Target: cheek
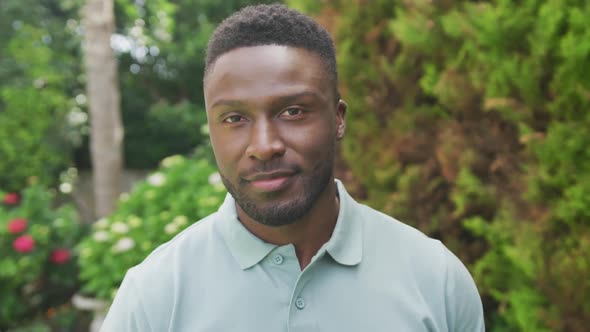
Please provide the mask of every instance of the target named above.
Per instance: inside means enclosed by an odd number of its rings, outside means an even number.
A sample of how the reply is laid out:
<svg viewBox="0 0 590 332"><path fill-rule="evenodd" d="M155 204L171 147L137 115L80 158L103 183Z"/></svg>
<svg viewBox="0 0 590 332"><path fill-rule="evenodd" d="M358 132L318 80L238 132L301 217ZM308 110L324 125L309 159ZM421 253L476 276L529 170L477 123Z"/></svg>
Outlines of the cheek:
<svg viewBox="0 0 590 332"><path fill-rule="evenodd" d="M329 157L328 152L336 142L334 128L326 122L323 122L316 125L295 129L291 128L285 131L287 133L285 139L290 147L298 154L302 155L303 158L309 158L312 163L314 158L320 160Z"/></svg>
<svg viewBox="0 0 590 332"><path fill-rule="evenodd" d="M233 137L227 133L211 130L210 135L210 139L212 147L218 167L222 172L226 173L235 171L237 163L241 157L244 143L243 140Z"/></svg>

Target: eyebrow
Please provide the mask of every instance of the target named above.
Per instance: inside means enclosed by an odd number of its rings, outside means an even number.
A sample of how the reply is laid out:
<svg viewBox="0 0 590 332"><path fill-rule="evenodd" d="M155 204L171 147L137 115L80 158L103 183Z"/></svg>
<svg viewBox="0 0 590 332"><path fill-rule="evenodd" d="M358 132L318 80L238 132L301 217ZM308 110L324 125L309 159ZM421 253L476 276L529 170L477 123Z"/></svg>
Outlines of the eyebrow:
<svg viewBox="0 0 590 332"><path fill-rule="evenodd" d="M280 96L275 100L273 100L273 104L278 103L284 104L296 102L299 99L306 97L312 97L324 101L327 99L324 96L312 90L307 90L302 92L290 95ZM212 109L219 106L238 107L243 107L246 103L242 101L236 100L232 100L222 99L215 102L211 107Z"/></svg>
<svg viewBox="0 0 590 332"><path fill-rule="evenodd" d="M245 103L240 101L234 100L223 100L223 99L215 102L211 107L211 108L215 108L221 106L236 107L240 107L244 105Z"/></svg>

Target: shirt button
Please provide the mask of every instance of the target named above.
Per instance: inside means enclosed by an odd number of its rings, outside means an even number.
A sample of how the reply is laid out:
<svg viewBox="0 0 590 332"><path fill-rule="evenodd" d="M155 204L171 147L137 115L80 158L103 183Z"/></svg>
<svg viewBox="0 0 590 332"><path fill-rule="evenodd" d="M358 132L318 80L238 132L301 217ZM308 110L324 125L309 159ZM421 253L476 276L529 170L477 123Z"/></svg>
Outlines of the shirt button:
<svg viewBox="0 0 590 332"><path fill-rule="evenodd" d="M273 262L277 265L281 265L283 263L284 259L282 255L278 254L277 254L272 258Z"/></svg>
<svg viewBox="0 0 590 332"><path fill-rule="evenodd" d="M305 307L305 303L303 299L300 297L296 299L295 304L297 308L301 310L302 309Z"/></svg>

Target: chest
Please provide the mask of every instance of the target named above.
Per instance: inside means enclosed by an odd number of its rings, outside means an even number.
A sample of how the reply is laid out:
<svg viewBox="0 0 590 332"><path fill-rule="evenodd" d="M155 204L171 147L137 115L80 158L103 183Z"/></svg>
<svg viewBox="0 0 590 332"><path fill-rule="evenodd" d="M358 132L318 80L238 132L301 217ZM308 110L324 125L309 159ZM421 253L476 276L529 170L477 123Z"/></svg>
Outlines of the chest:
<svg viewBox="0 0 590 332"><path fill-rule="evenodd" d="M262 263L246 271L220 272L217 279L198 283L184 283L184 288L176 299L170 320L170 331L267 331L272 332L355 331L445 331L437 304L425 297L424 289L411 280L411 276L389 271L367 271L367 267L346 267L326 261L319 261L302 273L296 263L289 261L288 257L269 255L268 264ZM439 294L429 294L435 297Z"/></svg>

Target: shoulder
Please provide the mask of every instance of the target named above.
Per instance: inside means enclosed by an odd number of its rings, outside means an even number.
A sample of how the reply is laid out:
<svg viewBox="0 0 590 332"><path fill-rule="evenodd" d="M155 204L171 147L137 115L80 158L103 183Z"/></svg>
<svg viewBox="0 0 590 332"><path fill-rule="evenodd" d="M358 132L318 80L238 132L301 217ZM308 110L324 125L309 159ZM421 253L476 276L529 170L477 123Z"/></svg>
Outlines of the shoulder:
<svg viewBox="0 0 590 332"><path fill-rule="evenodd" d="M151 252L140 265L149 265L162 258L176 253L183 249L189 249L186 247L201 243L209 238L214 230L214 225L218 217L218 213L216 212L196 222L178 234L171 240L161 245Z"/></svg>
<svg viewBox="0 0 590 332"><path fill-rule="evenodd" d="M424 301L434 307L443 309L440 315L441 321L446 321L450 331L483 331L484 327L482 303L476 286L469 272L463 263L440 241L429 237L417 229L364 205L359 204L360 217L363 223L365 248L369 260L390 261L389 268L395 273L404 275L401 279L409 283L413 283L420 292Z"/></svg>
<svg viewBox="0 0 590 332"><path fill-rule="evenodd" d="M186 278L192 269L207 265L207 256L212 251L218 251L214 248L209 250L211 241L215 241L215 224L219 216L215 213L190 226L168 242L159 246L140 263L128 270L105 321L105 331L159 331L168 330L166 323L172 315L175 304L183 292L182 285L182 278Z"/></svg>
<svg viewBox="0 0 590 332"><path fill-rule="evenodd" d="M375 240L382 245L386 246L400 254L405 253L416 256L426 256L435 258L439 260L443 258L445 248L440 242L427 236L419 230L392 217L365 205L357 203L357 215L363 224L363 230L365 234L365 239L370 241L369 244Z"/></svg>
<svg viewBox="0 0 590 332"><path fill-rule="evenodd" d="M175 270L174 268L182 264L184 260L189 259L194 260L204 256L203 248L206 248L211 241L215 241L216 232L215 225L217 219L219 219L218 213L216 212L196 222L178 234L171 240L161 245L154 250L139 264L132 268L137 278L148 277L152 275L151 272L157 272L161 275L165 271L171 272Z"/></svg>
<svg viewBox="0 0 590 332"><path fill-rule="evenodd" d="M380 271L384 275L392 276L396 280L414 284L423 294L438 294L442 296L444 288L444 273L446 269L446 261L447 249L440 241L430 238L417 229L394 218L362 204L358 204L357 208L356 221L362 223L363 241L363 259L372 270Z"/></svg>
<svg viewBox="0 0 590 332"><path fill-rule="evenodd" d="M479 293L475 283L465 265L452 253L448 250L445 251L446 256L445 263L446 270L445 277L445 303L447 323L450 331L485 331L484 324L483 307Z"/></svg>
<svg viewBox="0 0 590 332"><path fill-rule="evenodd" d="M125 278L131 280L143 293L143 297L146 302L159 299L174 299L175 294L169 290L180 286L179 282L181 278L197 267L209 265L208 261L215 259L210 255L216 255L220 252L215 248L210 248L213 244L218 246L223 242L217 239L217 231L215 225L219 218L218 214L214 213L188 227L169 241L161 245L154 250L139 264L129 269Z"/></svg>

